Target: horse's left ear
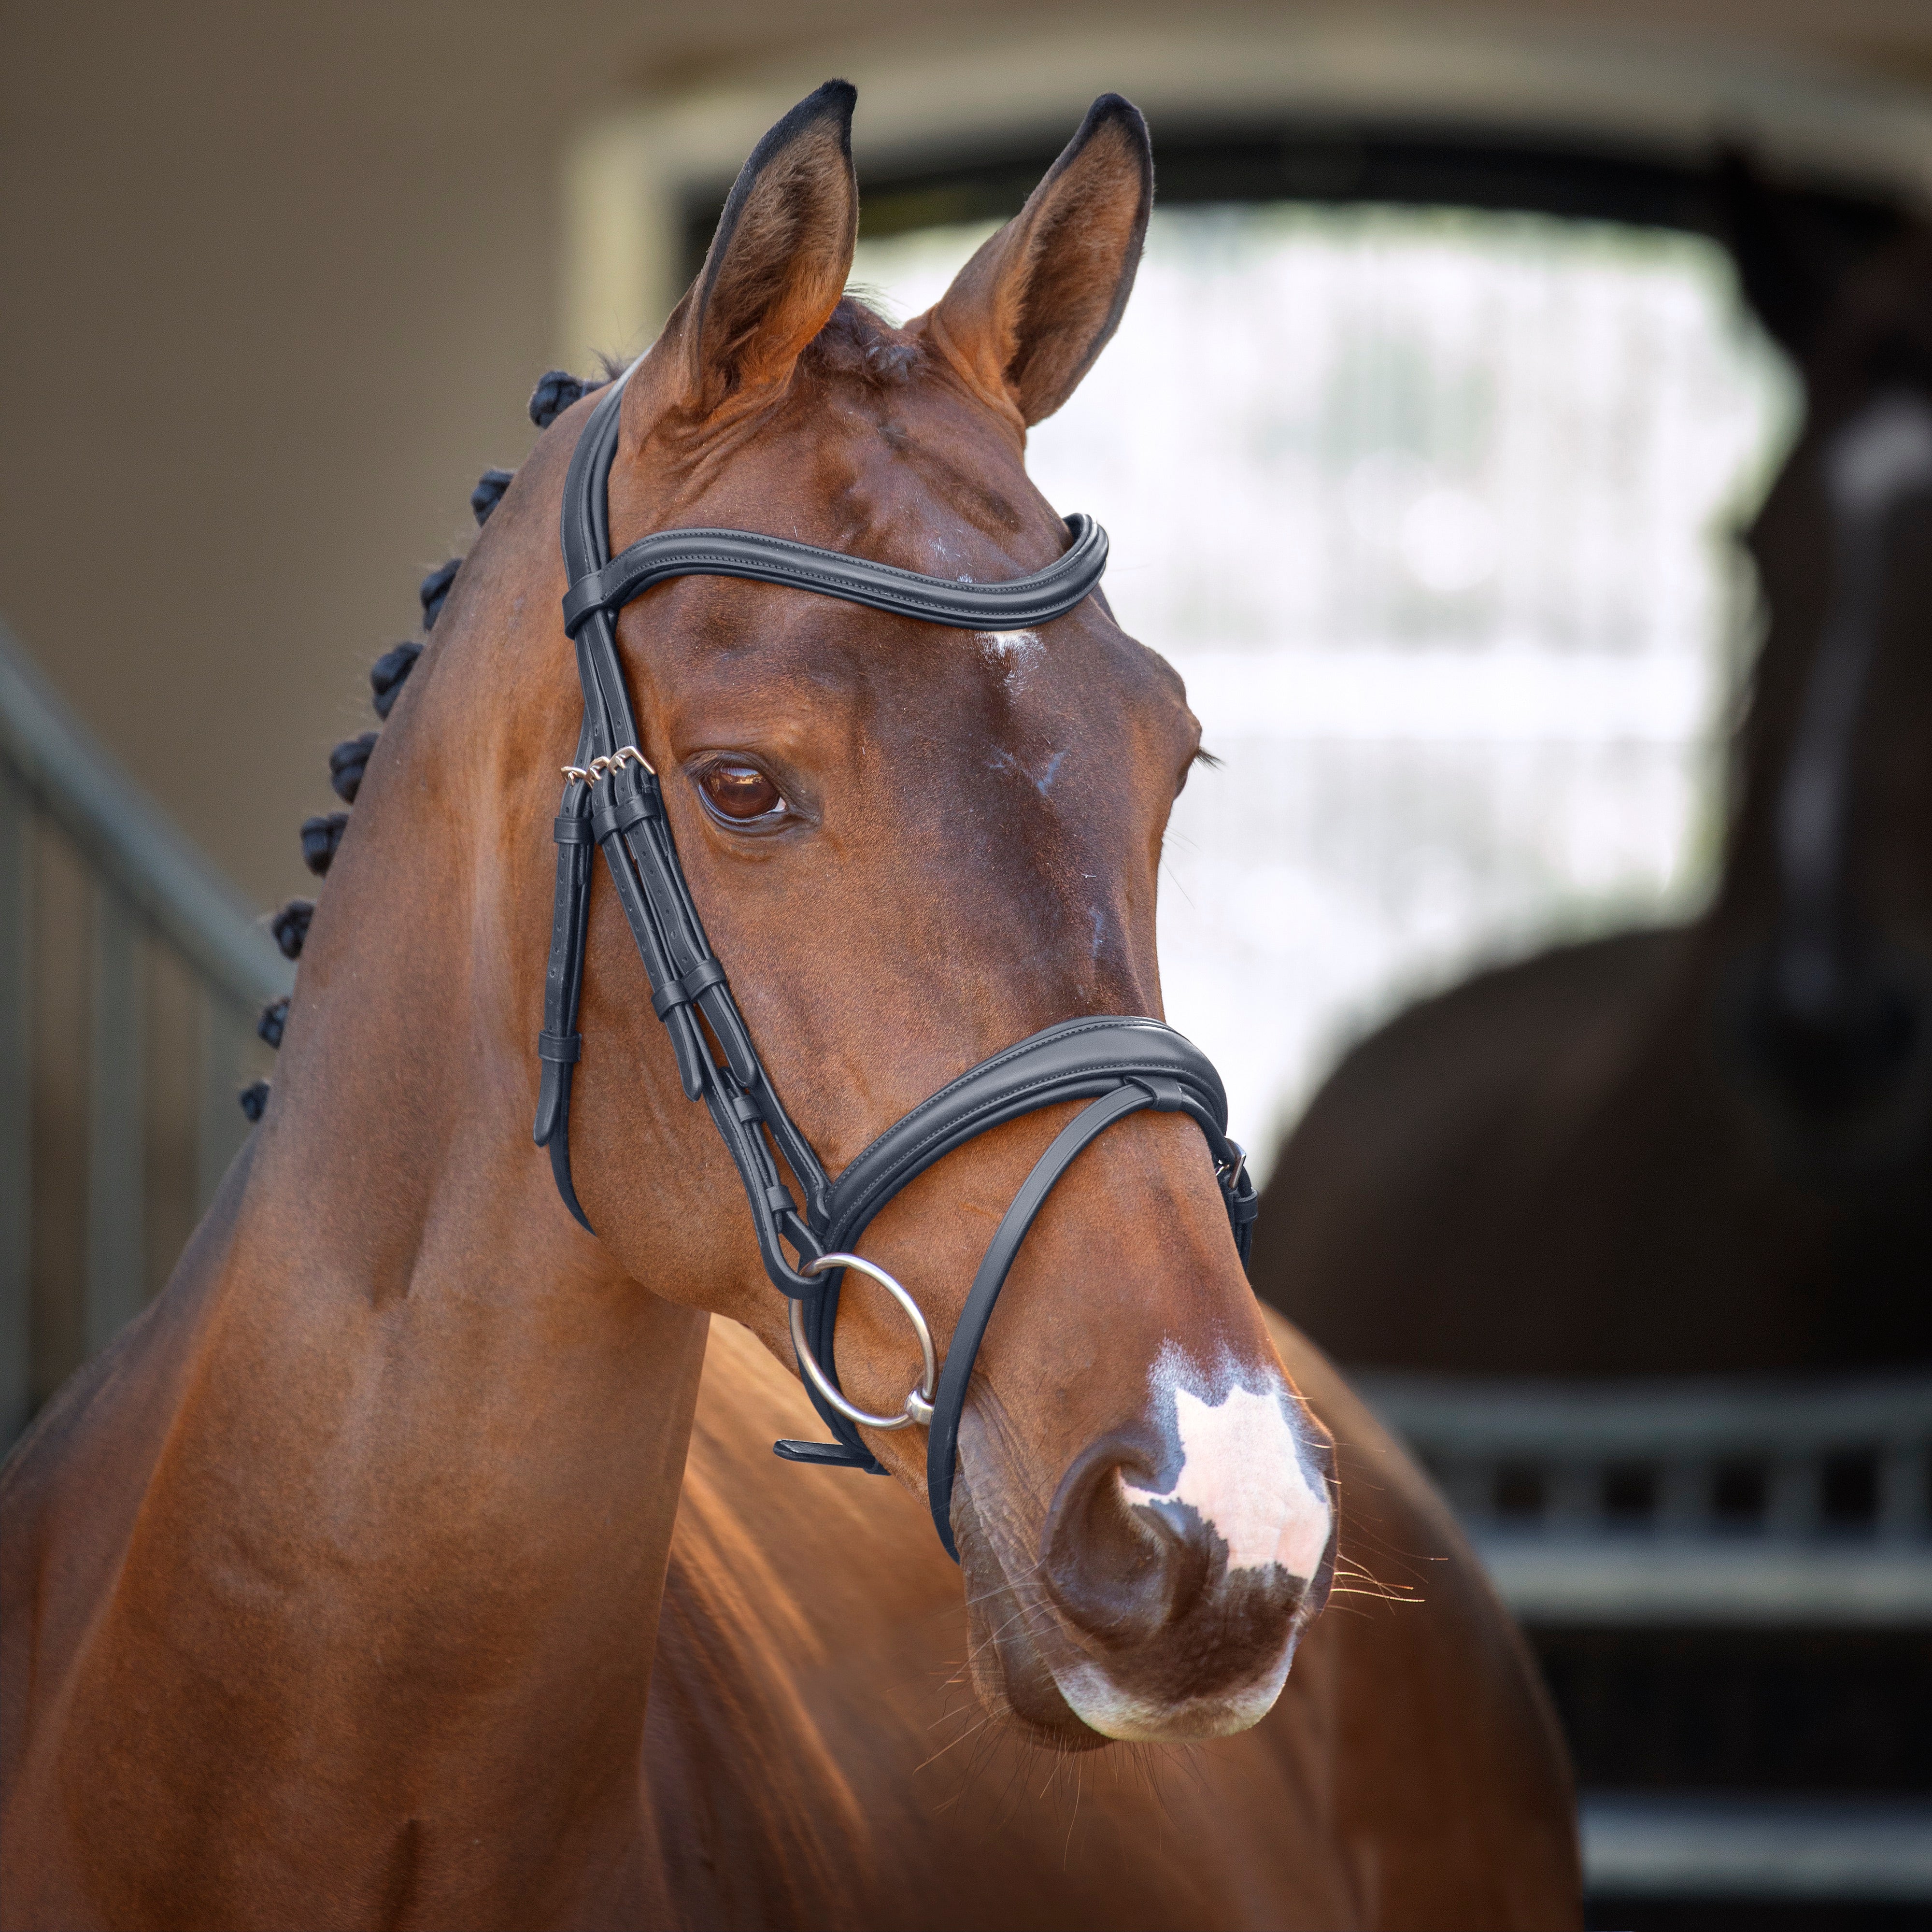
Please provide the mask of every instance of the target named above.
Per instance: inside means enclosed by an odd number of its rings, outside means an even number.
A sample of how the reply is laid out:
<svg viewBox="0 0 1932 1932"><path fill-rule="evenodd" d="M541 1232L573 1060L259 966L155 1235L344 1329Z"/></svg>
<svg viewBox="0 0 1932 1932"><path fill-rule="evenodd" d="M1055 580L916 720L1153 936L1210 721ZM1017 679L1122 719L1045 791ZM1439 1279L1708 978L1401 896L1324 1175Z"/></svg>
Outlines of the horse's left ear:
<svg viewBox="0 0 1932 1932"><path fill-rule="evenodd" d="M1030 425L1053 413L1064 403L1118 327L1135 279L1153 199L1153 163L1146 122L1138 110L1121 97L1108 94L1094 102L1075 136L1016 217L978 250L928 316L928 334L955 368L983 394Z"/></svg>

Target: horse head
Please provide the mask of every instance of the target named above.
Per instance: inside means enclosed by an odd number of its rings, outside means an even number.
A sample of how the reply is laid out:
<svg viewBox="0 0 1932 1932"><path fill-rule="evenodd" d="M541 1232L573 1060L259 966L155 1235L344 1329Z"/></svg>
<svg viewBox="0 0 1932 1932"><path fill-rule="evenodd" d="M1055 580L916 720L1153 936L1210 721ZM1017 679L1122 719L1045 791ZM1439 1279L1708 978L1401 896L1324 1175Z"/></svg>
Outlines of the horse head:
<svg viewBox="0 0 1932 1932"><path fill-rule="evenodd" d="M1889 241L1846 265L1832 261L1804 223L1804 207L1734 164L1730 180L1732 236L1745 290L1760 318L1802 368L1808 401L1804 431L1751 530L1749 543L1774 615L1741 740L1744 785L1727 898L1768 905L1767 935L1743 974L1750 1056L1814 1148L1831 1142L1864 1156L1922 1142L1932 1085L1932 872L1925 837L1932 818L1925 746L1932 724L1932 656L1923 647L1932 614L1932 227L1907 220Z"/></svg>
<svg viewBox="0 0 1932 1932"><path fill-rule="evenodd" d="M1160 1016L1156 880L1168 814L1200 750L1180 679L1093 597L1037 628L976 634L769 583L694 575L658 585L623 608L615 631L624 681L688 887L772 1084L832 1176L936 1089L1012 1042L1082 1015ZM992 1709L1060 1744L1212 1736L1251 1725L1270 1707L1334 1566L1330 1444L1286 1378L1247 1284L1201 1131L1175 1112L1128 1117L1081 1154L1025 1238L973 1372L950 1515L970 1608L976 1686ZM848 137L854 91L834 82L793 110L759 145L732 191L701 273L626 384L608 496L611 549L664 530L722 527L781 537L950 580L1000 583L1054 563L1066 530L1025 475L1026 430L1063 404L1118 325L1134 277L1153 189L1145 124L1124 100L1101 99L1019 215L980 249L932 310L898 328L846 294L859 209ZM456 578L433 646L372 766L365 801L393 821L452 785L461 793L472 952L534 994L550 927L556 772L578 741L581 698L556 612L566 587L556 540L567 464L594 404L586 398L545 432ZM656 1298L744 1322L788 1366L794 1349L724 1148L686 1093L616 894L600 875L591 896L571 1120L571 1174L595 1242L553 1201L542 1210L571 1267L596 1254ZM915 1294L943 1349L994 1228L1072 1107L1064 1103L996 1126L920 1173L871 1221L864 1253ZM844 1392L867 1411L897 1412L919 1362L898 1307L856 1271L845 1280L836 1336ZM506 998L500 1040L503 1132L535 1102L530 1003ZM924 1431L867 1432L883 1468L923 1494ZM863 1477L800 1469L797 1508L811 1508L812 1485Z"/></svg>

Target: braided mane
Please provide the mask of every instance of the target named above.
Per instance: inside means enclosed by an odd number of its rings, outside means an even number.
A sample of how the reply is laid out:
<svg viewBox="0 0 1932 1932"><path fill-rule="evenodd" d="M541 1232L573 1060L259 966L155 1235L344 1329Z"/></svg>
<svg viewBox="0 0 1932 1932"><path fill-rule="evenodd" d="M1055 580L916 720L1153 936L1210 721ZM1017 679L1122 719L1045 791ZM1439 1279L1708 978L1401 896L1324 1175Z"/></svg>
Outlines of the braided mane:
<svg viewBox="0 0 1932 1932"><path fill-rule="evenodd" d="M422 635L398 643L379 656L369 674L373 707L380 721L386 722L427 642L464 560L454 556L430 572L418 586ZM531 421L540 431L584 395L604 386L620 371L608 364L601 379L588 380L561 370L549 370L539 379L528 405ZM372 729L337 745L328 755L330 784L346 808L352 806L380 732ZM298 829L302 858L309 871L319 878L326 877L347 825L350 812L344 809L308 818ZM314 910L313 898L292 898L269 918L268 928L284 956L292 962L302 954ZM470 496L470 507L478 528L488 522L513 478L514 470L494 467L485 471ZM257 1022L257 1035L273 1049L281 1046L290 1000L286 994L264 1007ZM260 1079L241 1091L238 1102L250 1123L259 1121L267 1104L270 1082Z"/></svg>

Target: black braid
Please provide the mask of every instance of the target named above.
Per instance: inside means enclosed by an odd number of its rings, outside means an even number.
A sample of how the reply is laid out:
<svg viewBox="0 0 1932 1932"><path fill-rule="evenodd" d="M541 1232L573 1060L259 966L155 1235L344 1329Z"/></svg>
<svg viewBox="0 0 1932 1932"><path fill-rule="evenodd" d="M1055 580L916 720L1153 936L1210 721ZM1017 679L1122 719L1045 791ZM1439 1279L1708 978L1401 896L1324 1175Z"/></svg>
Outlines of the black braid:
<svg viewBox="0 0 1932 1932"><path fill-rule="evenodd" d="M598 380L586 380L563 370L552 369L541 376L528 404L531 420L539 430L546 429L556 418L586 395L597 392L613 379L608 374Z"/></svg>
<svg viewBox="0 0 1932 1932"><path fill-rule="evenodd" d="M470 501L476 522L481 528L487 521L514 477L514 471L500 468L486 470L472 493Z"/></svg>
<svg viewBox="0 0 1932 1932"><path fill-rule="evenodd" d="M573 405L586 392L584 382L568 371L554 368L542 375L532 394L528 407L531 421L540 430L548 428L556 416Z"/></svg>
<svg viewBox="0 0 1932 1932"><path fill-rule="evenodd" d="M611 380L586 381L562 370L551 370L542 376L529 403L530 418L538 430L546 429L558 415ZM378 658L370 674L374 710L386 722L424 648L420 640L398 644ZM379 734L372 730L336 746L328 757L332 788L346 806L354 803ZM337 812L306 819L300 830L304 864L318 877L326 876L346 828L349 814ZM270 920L270 929L285 958L297 960L302 951L315 908L312 900L291 899ZM460 558L450 560L424 578L418 590L424 632L433 629L461 564ZM514 478L514 471L494 467L485 471L471 494L470 507L478 527L487 523ZM269 1046L280 1049L290 1004L285 995L264 1007L257 1024L258 1036ZM240 1092L239 1104L250 1124L260 1122L267 1105L270 1083L260 1079Z"/></svg>
<svg viewBox="0 0 1932 1932"><path fill-rule="evenodd" d="M353 804L369 758L380 734L373 730L338 744L331 752L329 760L332 788L346 804Z"/></svg>
<svg viewBox="0 0 1932 1932"><path fill-rule="evenodd" d="M460 558L448 560L424 578L418 591L423 611L423 625L425 631L433 628L462 562Z"/></svg>
<svg viewBox="0 0 1932 1932"><path fill-rule="evenodd" d="M271 919L269 928L284 957L292 961L300 958L314 911L314 902L303 898L292 898Z"/></svg>
<svg viewBox="0 0 1932 1932"><path fill-rule="evenodd" d="M321 878L327 874L347 824L349 814L345 812L338 812L307 819L299 830L304 862L312 874Z"/></svg>
<svg viewBox="0 0 1932 1932"><path fill-rule="evenodd" d="M397 644L377 659L369 674L374 708L379 717L386 721L404 683L424 648L419 641L410 640Z"/></svg>

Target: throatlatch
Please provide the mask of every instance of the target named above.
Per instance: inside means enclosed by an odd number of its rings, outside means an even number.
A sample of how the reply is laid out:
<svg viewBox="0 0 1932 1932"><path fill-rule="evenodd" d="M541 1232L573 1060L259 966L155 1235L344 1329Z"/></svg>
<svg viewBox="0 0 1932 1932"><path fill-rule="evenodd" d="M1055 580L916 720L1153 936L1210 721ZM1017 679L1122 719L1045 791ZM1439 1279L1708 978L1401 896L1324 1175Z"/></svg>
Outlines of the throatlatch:
<svg viewBox="0 0 1932 1932"><path fill-rule="evenodd" d="M570 589L562 607L583 683L585 716L554 827L558 880L546 985L536 1144L548 1147L563 1203L590 1229L572 1183L568 1137L571 1084L583 1047L576 1026L583 976L592 845L602 849L674 1049L685 1095L704 1102L738 1169L769 1277L794 1303L793 1333L808 1394L836 1440L776 1444L782 1457L884 1472L856 1426L928 1426L928 1484L932 1516L944 1546L957 1559L949 1517L959 1423L981 1339L1019 1246L1053 1185L1088 1144L1120 1118L1142 1108L1186 1113L1202 1130L1244 1266L1258 1201L1239 1146L1227 1138L1226 1094L1210 1061L1165 1024L1144 1017L1083 1016L1049 1028L968 1070L884 1132L833 1183L782 1105L736 1006L724 968L712 952L676 856L656 775L642 755L614 637L622 605L658 582L702 574L756 579L970 631L1030 628L1065 614L1096 590L1108 557L1106 532L1087 517L1068 518L1070 547L1055 563L1028 577L990 586L955 583L773 536L718 529L659 531L610 558L608 490L628 373L604 393L580 435L565 481L561 540ZM883 1271L848 1254L879 1210L918 1174L981 1132L1042 1108L1076 1099L1090 1101L1041 1156L997 1230L977 1272L934 1388L931 1342L915 1302ZM928 1377L898 1418L875 1418L853 1409L838 1388L835 1346L839 1283L848 1264L881 1279L913 1319L928 1358ZM698 1022L700 1013L718 1046L714 1054Z"/></svg>

